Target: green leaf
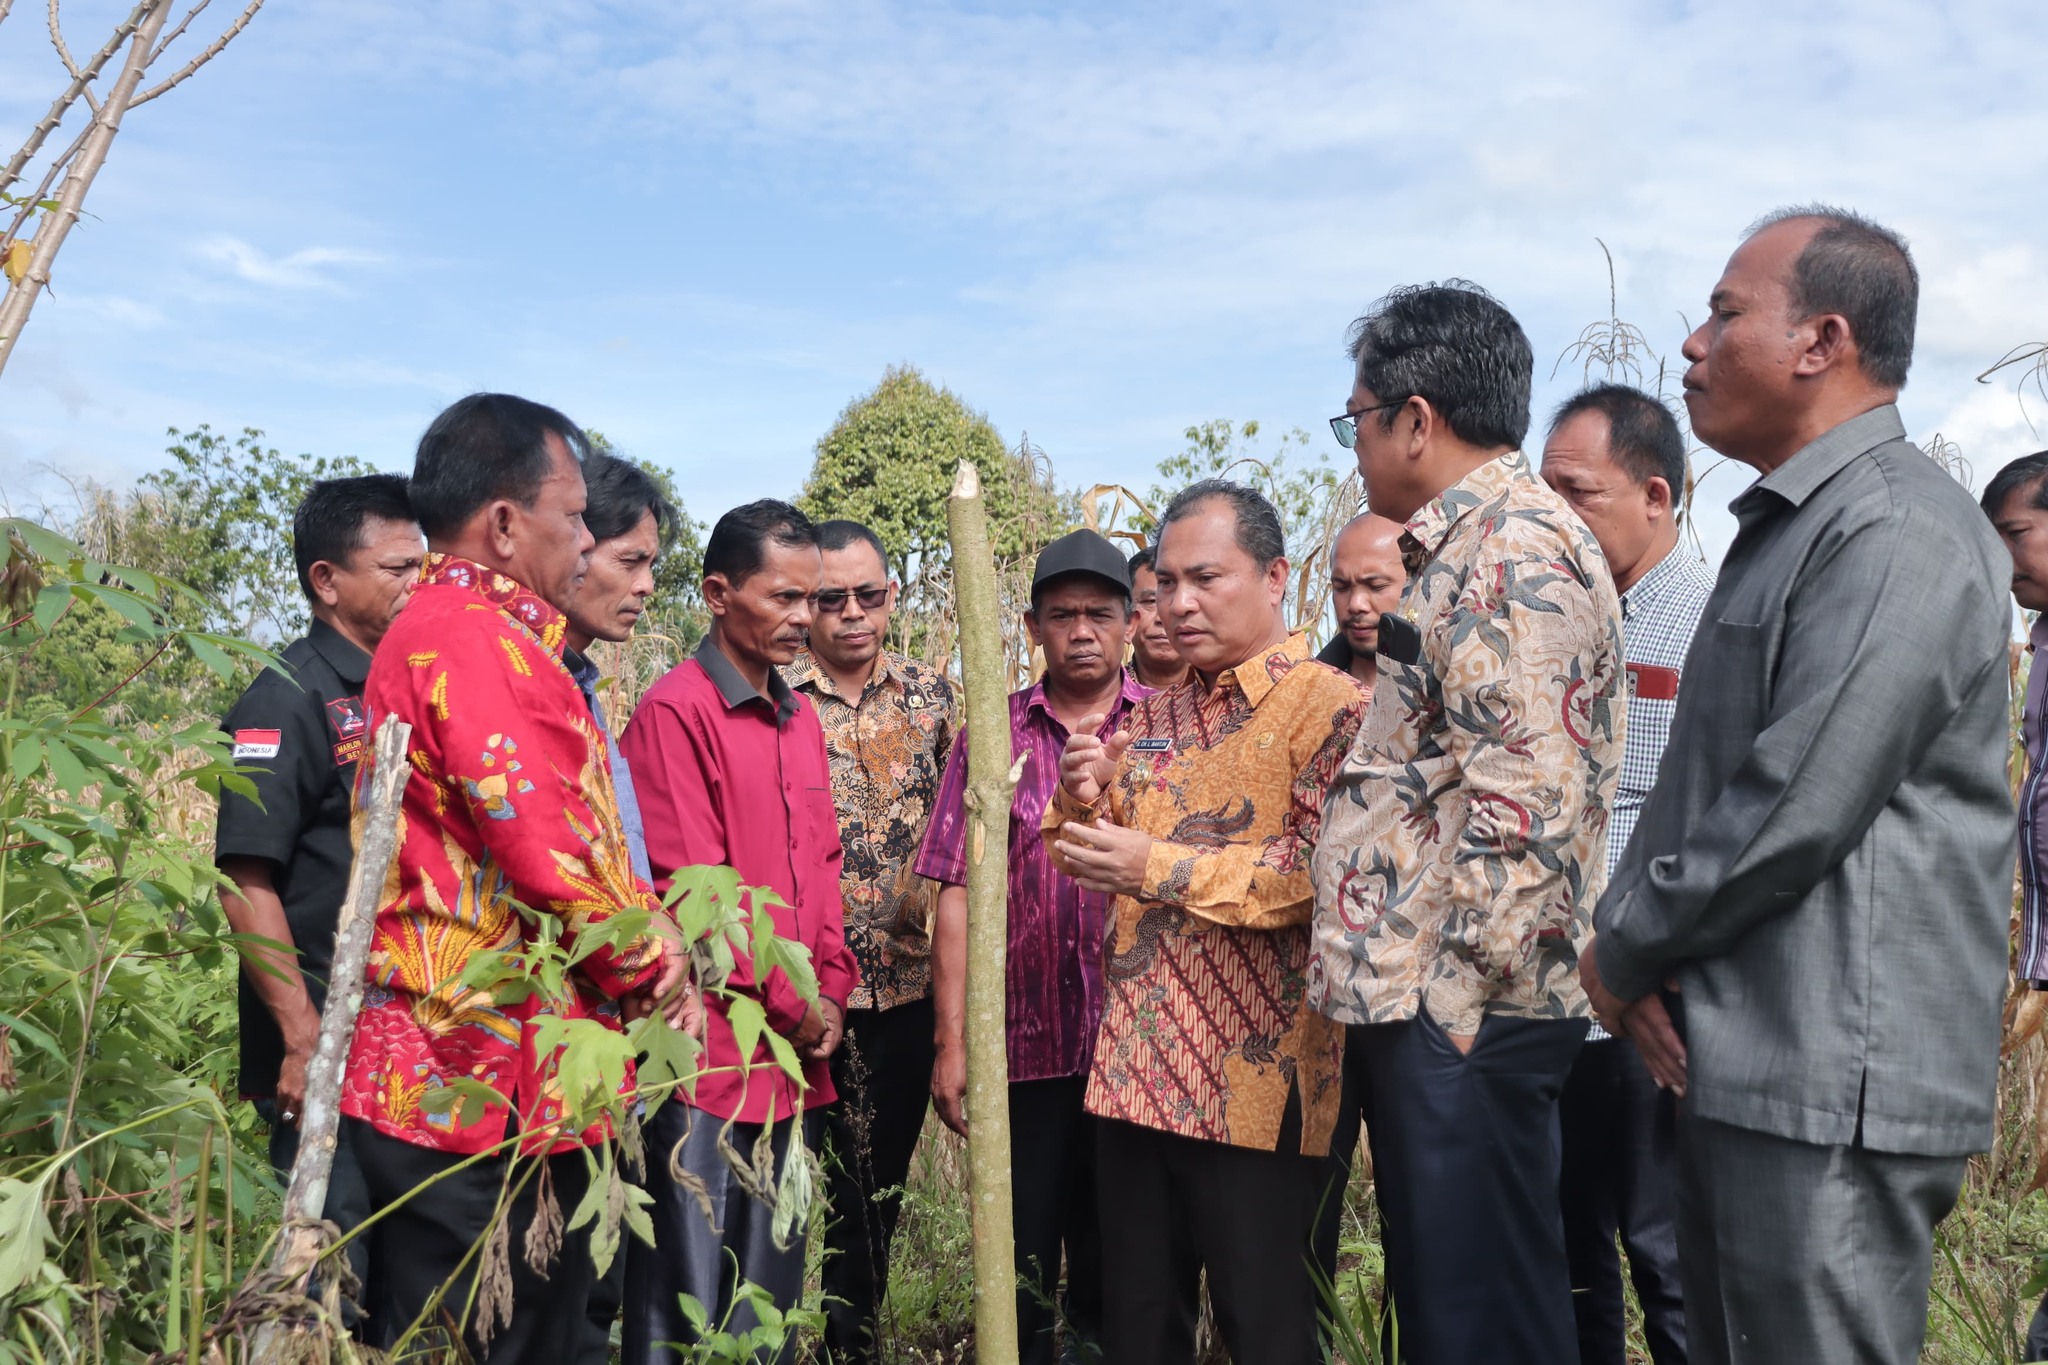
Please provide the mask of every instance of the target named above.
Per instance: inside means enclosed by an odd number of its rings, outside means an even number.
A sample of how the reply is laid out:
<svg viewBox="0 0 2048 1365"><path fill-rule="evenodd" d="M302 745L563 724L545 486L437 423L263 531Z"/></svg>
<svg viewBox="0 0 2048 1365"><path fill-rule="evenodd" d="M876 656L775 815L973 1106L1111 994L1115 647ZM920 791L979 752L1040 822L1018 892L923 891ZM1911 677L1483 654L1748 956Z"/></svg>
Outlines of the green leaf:
<svg viewBox="0 0 2048 1365"><path fill-rule="evenodd" d="M72 587L66 583L53 583L43 587L37 594L33 610L33 619L38 629L47 633L72 599Z"/></svg>
<svg viewBox="0 0 2048 1365"><path fill-rule="evenodd" d="M10 1178L0 1178L0 1301L29 1282L38 1272L47 1258L52 1238L52 1231L45 1205L46 1176L32 1183Z"/></svg>
<svg viewBox="0 0 2048 1365"><path fill-rule="evenodd" d="M30 735L16 741L12 751L10 769L16 780L24 780L41 766L43 743L38 737Z"/></svg>
<svg viewBox="0 0 2048 1365"><path fill-rule="evenodd" d="M235 674L235 665L225 652L207 636L197 632L182 632L181 636L186 646L198 660L218 676L231 679Z"/></svg>
<svg viewBox="0 0 2048 1365"><path fill-rule="evenodd" d="M743 1061L752 1058L759 1039L766 1028L765 1011L759 1002L748 996L732 995L726 1001L727 1018L733 1032L738 1053Z"/></svg>
<svg viewBox="0 0 2048 1365"><path fill-rule="evenodd" d="M80 796L88 783L88 779L85 767L68 746L53 736L45 740L45 760L52 777L66 792L75 797Z"/></svg>

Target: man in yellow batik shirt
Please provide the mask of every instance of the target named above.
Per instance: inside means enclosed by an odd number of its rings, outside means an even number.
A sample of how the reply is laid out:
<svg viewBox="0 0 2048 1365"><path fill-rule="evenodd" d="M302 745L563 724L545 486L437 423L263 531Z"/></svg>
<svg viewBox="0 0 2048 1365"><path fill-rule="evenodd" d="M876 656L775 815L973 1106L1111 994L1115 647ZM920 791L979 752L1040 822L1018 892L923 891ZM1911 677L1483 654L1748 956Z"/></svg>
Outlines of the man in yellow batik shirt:
<svg viewBox="0 0 2048 1365"><path fill-rule="evenodd" d="M1044 823L1054 864L1088 889L1116 895L1106 951L1106 1000L1085 1102L1098 1117L1105 1357L1119 1365L1192 1365L1199 1278L1205 1269L1220 1335L1237 1365L1314 1365L1321 1360L1310 1247L1338 1105L1343 1032L1305 1000L1312 894L1308 868L1327 787L1361 723L1366 695L1351 676L1311 659L1305 638L1287 631L1283 607L1289 572L1278 514L1265 498L1243 485L1207 479L1176 495L1161 521L1156 564L1159 615L1192 670L1191 680L1136 702L1125 728L1104 739L1095 716L1073 729Z"/></svg>

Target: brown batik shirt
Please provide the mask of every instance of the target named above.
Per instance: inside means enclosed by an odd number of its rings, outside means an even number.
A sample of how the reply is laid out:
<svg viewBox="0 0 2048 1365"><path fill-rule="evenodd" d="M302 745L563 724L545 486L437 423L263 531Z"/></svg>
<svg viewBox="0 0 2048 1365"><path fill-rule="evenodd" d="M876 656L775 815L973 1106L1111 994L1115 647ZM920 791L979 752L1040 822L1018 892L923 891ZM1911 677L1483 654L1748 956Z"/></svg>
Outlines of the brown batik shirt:
<svg viewBox="0 0 2048 1365"><path fill-rule="evenodd" d="M937 901L935 885L914 873L913 868L958 724L954 688L936 668L885 650L858 698L848 700L807 650L783 671L792 688L810 695L823 726L844 855L841 884L847 942L859 963L861 979L848 1000L849 1008L885 1009L926 998L931 988L929 922Z"/></svg>
<svg viewBox="0 0 2048 1365"><path fill-rule="evenodd" d="M1367 696L1355 679L1310 659L1304 638L1296 636L1219 675L1212 688L1193 680L1135 703L1127 727L1134 737L1111 787L1091 810L1058 789L1043 821L1049 842L1064 819L1104 819L1154 836L1141 891L1116 898L1105 950L1106 1002L1086 1095L1090 1112L1200 1139L1269 1151L1279 1148L1291 1097L1299 1100L1301 1154L1324 1155L1338 1114L1343 1031L1308 1005L1306 990L1313 897L1309 868L1327 788L1361 724Z"/></svg>

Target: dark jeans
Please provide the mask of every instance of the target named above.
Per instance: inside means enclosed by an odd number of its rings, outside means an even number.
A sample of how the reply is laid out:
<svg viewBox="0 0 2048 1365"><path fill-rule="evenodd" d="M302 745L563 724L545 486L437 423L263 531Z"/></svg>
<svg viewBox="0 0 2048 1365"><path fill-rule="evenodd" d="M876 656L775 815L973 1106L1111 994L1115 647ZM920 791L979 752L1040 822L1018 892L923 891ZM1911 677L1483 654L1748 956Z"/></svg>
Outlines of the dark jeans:
<svg viewBox="0 0 2048 1365"><path fill-rule="evenodd" d="M885 1010L848 1010L842 1044L832 1058L831 1069L838 1102L823 1110L830 1219L826 1227L822 1286L826 1319L823 1343L835 1365L865 1365L874 1359L878 1312L887 1294L889 1253L912 1157L928 1110L935 1053L933 1004L929 998Z"/></svg>
<svg viewBox="0 0 2048 1365"><path fill-rule="evenodd" d="M371 1212L369 1194L355 1156L349 1126L344 1120L338 1130L323 1216L345 1235L361 1225ZM288 1185L300 1145L300 1128L279 1119L273 1099L264 1098L253 1101L259 1115L270 1127L268 1150L271 1165L282 1183ZM366 1302L357 1304L358 1311L366 1309L369 1289L369 1235L350 1240L345 1253ZM380 1327L360 1313L349 1318L351 1329L364 1340L374 1340Z"/></svg>
<svg viewBox="0 0 2048 1365"><path fill-rule="evenodd" d="M674 1098L654 1111L644 1129L654 1246L629 1239L621 1336L623 1365L643 1365L680 1358L671 1343L688 1344L698 1339L678 1303L684 1293L702 1304L713 1327L741 1336L759 1323L752 1307L735 1301L741 1280L763 1289L784 1312L798 1305L803 1287L807 1228L795 1226L787 1246L777 1246L772 1231L774 1208L747 1193L718 1146L725 1121ZM813 1116L776 1122L770 1134L775 1177L778 1183L789 1152L790 1135L801 1121L808 1143L819 1130ZM749 1162L764 1124L733 1123L724 1141ZM685 1188L671 1174L672 1160L702 1185L701 1195ZM779 1353L759 1356L760 1360L793 1361L796 1333L789 1333Z"/></svg>
<svg viewBox="0 0 2048 1365"><path fill-rule="evenodd" d="M1201 1278L1204 1271L1219 1333L1234 1365L1320 1365L1316 1302L1309 1264L1319 1196L1328 1174L1325 1158L1299 1156L1299 1110L1283 1126L1279 1151L1271 1152L1194 1139L1117 1120L1099 1120L1099 1187L1103 1234L1105 1359L1115 1365L1193 1365Z"/></svg>
<svg viewBox="0 0 2048 1365"><path fill-rule="evenodd" d="M1644 1316L1644 1334L1654 1365L1683 1365L1686 1360L1684 1306L1678 1269L1675 1199L1676 1100L1656 1085L1633 1044L1620 1038L1586 1043L1567 1080L1560 1103L1563 1160L1560 1193L1577 1326L1580 1365L1626 1365L1624 1294L1619 1238Z"/></svg>
<svg viewBox="0 0 2048 1365"><path fill-rule="evenodd" d="M344 1117L373 1210L391 1210L371 1228L371 1310L383 1326L379 1346L387 1346L441 1296L411 1350L425 1355L449 1349L457 1332L472 1359L490 1365L559 1365L574 1358L587 1320L587 1302L594 1276L587 1229L564 1232L561 1248L542 1274L529 1265L523 1247L539 1206L543 1170L564 1224L580 1202L589 1181L586 1157L579 1152L539 1159L487 1158L454 1172L467 1158L420 1147L380 1133L368 1123ZM477 1268L508 1183L515 1188L509 1207L510 1321L498 1321L486 1340L476 1329ZM405 1198L416 1186L443 1176L416 1197Z"/></svg>
<svg viewBox="0 0 2048 1365"><path fill-rule="evenodd" d="M1458 1365L1483 1360L1492 1365L1556 1365L1576 1358L1577 1344L1562 1221L1557 1200L1560 1172L1558 1098L1588 1026L1587 1021L1488 1016L1469 1054L1463 1054L1426 1011L1411 1021L1356 1026L1348 1041L1362 1052L1368 1096L1364 1109L1374 1161L1387 1271L1402 1356L1413 1365Z"/></svg>
<svg viewBox="0 0 2048 1365"><path fill-rule="evenodd" d="M1097 1130L1101 1122L1084 1110L1085 1076L1010 1083L1009 1100L1013 1226L1019 1282L1017 1308L1021 1365L1051 1365L1055 1351L1056 1301L1068 1325L1070 1358L1087 1359L1101 1350L1103 1253L1097 1206ZM1063 1252L1066 1271L1065 1293L1058 1296Z"/></svg>

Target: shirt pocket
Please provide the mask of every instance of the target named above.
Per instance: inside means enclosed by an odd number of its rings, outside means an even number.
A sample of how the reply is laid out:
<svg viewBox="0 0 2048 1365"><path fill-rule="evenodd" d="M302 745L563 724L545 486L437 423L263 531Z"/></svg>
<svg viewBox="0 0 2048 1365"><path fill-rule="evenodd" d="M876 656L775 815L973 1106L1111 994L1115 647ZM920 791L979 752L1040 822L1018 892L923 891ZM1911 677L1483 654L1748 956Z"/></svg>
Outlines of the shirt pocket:
<svg viewBox="0 0 2048 1365"><path fill-rule="evenodd" d="M1711 716L1712 735L1719 741L1739 740L1744 743L1762 728L1768 718L1771 686L1767 671L1768 631L1766 624L1716 619L1703 623L1687 662L1678 709Z"/></svg>

